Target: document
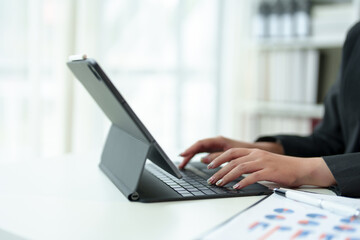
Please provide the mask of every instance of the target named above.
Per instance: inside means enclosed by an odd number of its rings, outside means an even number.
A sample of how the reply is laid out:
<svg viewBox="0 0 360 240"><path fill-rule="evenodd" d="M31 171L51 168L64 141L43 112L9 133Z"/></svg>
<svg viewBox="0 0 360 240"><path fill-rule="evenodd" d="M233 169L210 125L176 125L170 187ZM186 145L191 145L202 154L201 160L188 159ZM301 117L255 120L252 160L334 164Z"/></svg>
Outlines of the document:
<svg viewBox="0 0 360 240"><path fill-rule="evenodd" d="M257 239L261 240L282 239L315 239L328 240L333 239L360 240L360 219L352 217L345 217L317 207L302 203L274 194L273 194L260 202L248 209L236 215L232 218L205 234L201 239ZM331 201L335 201L359 208L360 206L360 200L334 196L329 196L320 194L306 193L312 196Z"/></svg>

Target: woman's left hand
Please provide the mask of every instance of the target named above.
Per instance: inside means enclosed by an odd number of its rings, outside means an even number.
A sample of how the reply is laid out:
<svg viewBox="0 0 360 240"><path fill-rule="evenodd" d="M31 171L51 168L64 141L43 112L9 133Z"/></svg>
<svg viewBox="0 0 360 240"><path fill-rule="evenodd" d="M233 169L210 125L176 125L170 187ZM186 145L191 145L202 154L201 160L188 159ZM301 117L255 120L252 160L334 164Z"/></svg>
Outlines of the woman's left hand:
<svg viewBox="0 0 360 240"><path fill-rule="evenodd" d="M274 182L291 187L296 187L307 184L325 187L335 184L336 182L330 170L323 159L321 157L313 158L305 158L293 157L276 154L259 149L237 148L233 148L226 151L211 162L208 166L210 169L218 167L224 163L228 162L228 164L221 169L210 178L208 180L208 184L215 184L219 186L223 186L244 174L252 173L233 186L233 188L238 189L245 187L256 182L265 180Z"/></svg>

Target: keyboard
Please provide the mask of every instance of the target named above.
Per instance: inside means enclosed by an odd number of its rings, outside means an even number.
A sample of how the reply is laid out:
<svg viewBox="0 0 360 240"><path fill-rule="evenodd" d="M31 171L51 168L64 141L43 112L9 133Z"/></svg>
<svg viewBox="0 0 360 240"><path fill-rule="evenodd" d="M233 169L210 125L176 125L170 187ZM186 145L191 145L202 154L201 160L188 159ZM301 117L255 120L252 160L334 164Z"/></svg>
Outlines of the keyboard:
<svg viewBox="0 0 360 240"><path fill-rule="evenodd" d="M182 196L185 197L198 196L202 196L220 194L232 194L237 193L242 191L240 190L236 190L231 187L218 187L215 185L209 185L207 182L207 178L202 177L189 170L182 170L181 172L183 177L180 179L177 178L163 170L153 164L147 164L146 169L153 175L159 179Z"/></svg>

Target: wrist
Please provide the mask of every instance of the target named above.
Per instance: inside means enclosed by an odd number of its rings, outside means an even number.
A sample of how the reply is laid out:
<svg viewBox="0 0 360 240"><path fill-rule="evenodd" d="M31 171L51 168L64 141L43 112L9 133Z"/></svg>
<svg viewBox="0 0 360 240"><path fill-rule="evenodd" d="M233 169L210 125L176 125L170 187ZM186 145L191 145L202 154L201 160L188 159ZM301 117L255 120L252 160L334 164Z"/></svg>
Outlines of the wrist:
<svg viewBox="0 0 360 240"><path fill-rule="evenodd" d="M260 142L256 142L253 144L255 148L257 148L270 152L283 155L284 154L284 150L282 145L278 142L266 142L258 141Z"/></svg>
<svg viewBox="0 0 360 240"><path fill-rule="evenodd" d="M308 165L308 170L307 179L305 180L305 184L309 184L323 187L327 187L335 184L337 182L336 181L332 173L323 158L319 157L315 157L317 158L307 158L308 162L307 167Z"/></svg>

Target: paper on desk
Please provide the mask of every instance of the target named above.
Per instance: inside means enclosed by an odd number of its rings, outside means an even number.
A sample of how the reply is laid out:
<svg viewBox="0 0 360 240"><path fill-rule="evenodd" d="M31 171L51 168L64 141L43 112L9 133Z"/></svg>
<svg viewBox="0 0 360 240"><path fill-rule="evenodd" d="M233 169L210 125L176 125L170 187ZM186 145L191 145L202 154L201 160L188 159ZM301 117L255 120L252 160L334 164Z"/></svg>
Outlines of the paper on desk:
<svg viewBox="0 0 360 240"><path fill-rule="evenodd" d="M228 221L206 234L202 239L258 239L262 240L279 239L333 239L360 240L360 219L342 217L322 209L294 201L278 195L274 194L247 210L238 214ZM354 199L341 198L316 194L320 198L344 202L345 201L353 206L360 206L360 200Z"/></svg>

